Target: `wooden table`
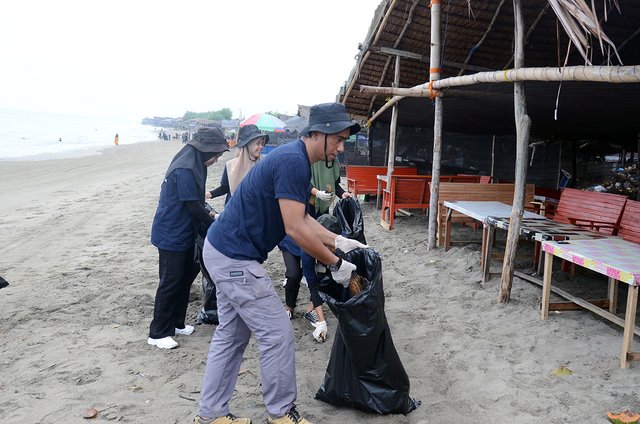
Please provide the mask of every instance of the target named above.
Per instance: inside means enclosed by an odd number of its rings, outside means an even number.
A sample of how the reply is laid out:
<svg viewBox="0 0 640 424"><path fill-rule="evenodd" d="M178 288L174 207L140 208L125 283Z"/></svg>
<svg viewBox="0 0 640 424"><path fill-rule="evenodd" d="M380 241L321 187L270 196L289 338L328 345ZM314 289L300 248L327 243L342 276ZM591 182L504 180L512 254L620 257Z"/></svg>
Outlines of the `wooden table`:
<svg viewBox="0 0 640 424"><path fill-rule="evenodd" d="M490 236L488 223L491 218L507 218L511 216L512 206L501 202L493 201L445 201L443 205L446 211L445 242L445 251L450 247L451 241L450 233L451 225L450 219L452 211L456 211L483 223L483 229L481 257L481 269L486 273L490 264L490 251L493 240ZM545 217L529 212L525 211L523 215L523 219L536 220L545 220Z"/></svg>
<svg viewBox="0 0 640 424"><path fill-rule="evenodd" d="M381 188L381 183L384 182L386 186L387 184L388 186L388 175L384 174L386 175L378 175L376 176L377 180L377 184L376 203L376 210L380 209L379 208L380 202L380 195L382 187Z"/></svg>
<svg viewBox="0 0 640 424"><path fill-rule="evenodd" d="M520 235L528 240L536 242L604 238L608 237L608 235L591 231L585 228L566 223L561 223L547 219L540 219L539 215L536 219L523 218L520 227ZM509 227L510 218L489 217L487 220L488 228L487 238L491 243L488 248L490 253L491 246L495 233L496 228L508 231ZM537 271L539 275L542 270L542 255L539 255L539 243L536 243L534 255L534 262L537 266ZM485 272L484 281L488 279L489 275L490 259L490 255L485 262L486 268L482 268Z"/></svg>
<svg viewBox="0 0 640 424"><path fill-rule="evenodd" d="M626 241L616 237L605 237L579 240L551 241L542 241L542 249L545 253L545 258L541 312L541 317L544 321L548 318L550 307L549 301L550 297L553 259L556 256L609 277L609 312L581 299L568 297L572 302L601 316L619 325L624 328L620 363L622 368L628 368L630 362L640 360L640 352L631 352L634 332L640 335L640 330L635 328L635 320L638 296L638 287L640 283L640 245ZM625 317L624 321L615 315L618 282L629 284Z"/></svg>

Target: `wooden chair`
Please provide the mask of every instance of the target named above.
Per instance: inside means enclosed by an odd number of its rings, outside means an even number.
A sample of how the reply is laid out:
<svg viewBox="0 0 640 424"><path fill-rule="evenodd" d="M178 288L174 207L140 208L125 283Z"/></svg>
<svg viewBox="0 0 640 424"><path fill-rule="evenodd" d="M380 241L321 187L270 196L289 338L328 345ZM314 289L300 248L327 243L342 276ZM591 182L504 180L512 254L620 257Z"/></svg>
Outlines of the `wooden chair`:
<svg viewBox="0 0 640 424"><path fill-rule="evenodd" d="M346 165L347 191L351 192L354 196L361 195L373 195L377 194L378 182L377 175L387 175L387 166ZM417 175L417 168L413 167L394 167L394 175Z"/></svg>
<svg viewBox="0 0 640 424"><path fill-rule="evenodd" d="M388 189L383 190L382 215L380 225L387 230L393 230L395 214L398 211L409 209L420 209L425 211L429 208L430 198L430 189L431 175L393 175ZM481 177L477 175L452 175L450 176L440 176L440 182L471 183L479 183Z"/></svg>
<svg viewBox="0 0 640 424"><path fill-rule="evenodd" d="M391 231L394 227L395 212L401 209L421 209L426 210L429 206L430 197L429 184L431 180L431 176L407 176L393 175L387 189L386 187L383 191L382 214L380 225L384 228Z"/></svg>

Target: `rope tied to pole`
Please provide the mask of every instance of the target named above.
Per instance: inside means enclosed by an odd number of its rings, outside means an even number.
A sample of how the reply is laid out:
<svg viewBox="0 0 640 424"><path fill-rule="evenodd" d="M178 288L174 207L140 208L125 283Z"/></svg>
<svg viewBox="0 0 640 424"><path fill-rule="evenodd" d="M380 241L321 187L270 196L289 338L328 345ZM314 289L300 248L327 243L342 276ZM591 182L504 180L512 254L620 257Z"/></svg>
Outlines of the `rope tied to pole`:
<svg viewBox="0 0 640 424"><path fill-rule="evenodd" d="M430 81L427 87L429 91L429 98L432 100L439 96L439 91L433 89L433 85L434 81Z"/></svg>

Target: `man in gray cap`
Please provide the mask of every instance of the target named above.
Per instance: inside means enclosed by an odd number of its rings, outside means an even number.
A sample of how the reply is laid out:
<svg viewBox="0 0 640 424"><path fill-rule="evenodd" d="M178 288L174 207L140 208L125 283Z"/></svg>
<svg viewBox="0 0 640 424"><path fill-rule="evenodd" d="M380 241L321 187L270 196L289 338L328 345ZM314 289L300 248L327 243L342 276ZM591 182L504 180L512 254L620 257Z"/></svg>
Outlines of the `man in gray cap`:
<svg viewBox="0 0 640 424"><path fill-rule="evenodd" d="M212 165L229 148L221 130L217 128L203 128L194 134L193 139L176 154L165 174L161 189L159 201L151 229L151 242L159 250L159 283L156 294L154 308L154 315L149 331L148 344L165 349L175 348L179 345L171 336L178 335L189 335L194 331L194 327L185 323L189 292L191 285L200 271L199 265L194 262L195 237L198 232L204 237L213 219L203 205L208 166Z"/></svg>
<svg viewBox="0 0 640 424"><path fill-rule="evenodd" d="M194 422L200 424L251 424L251 419L237 417L229 412L229 403L233 394L244 352L252 333L256 335L259 348L263 397L270 424L311 424L297 412L295 404L297 393L295 365L295 342L292 325L282 303L262 265L270 251L288 234L301 249L328 267L334 280L346 287L356 266L335 255L336 249L345 252L368 246L330 232L305 212L310 194L311 164L322 160L331 162L344 150L344 142L361 127L351 122L343 105L336 103L311 106L308 126L304 132L308 137L278 147L257 163L245 177L218 219L210 228L205 241L203 257L206 267L216 284L218 297L219 324L211 341L201 393L199 413Z"/></svg>

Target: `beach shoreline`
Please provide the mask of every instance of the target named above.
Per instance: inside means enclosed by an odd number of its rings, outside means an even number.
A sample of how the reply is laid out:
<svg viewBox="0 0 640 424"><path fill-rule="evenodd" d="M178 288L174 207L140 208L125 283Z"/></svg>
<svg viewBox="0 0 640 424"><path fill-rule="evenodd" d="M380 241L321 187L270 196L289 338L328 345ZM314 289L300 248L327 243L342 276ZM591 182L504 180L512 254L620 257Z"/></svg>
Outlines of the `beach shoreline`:
<svg viewBox="0 0 640 424"><path fill-rule="evenodd" d="M167 352L146 344L157 282L157 250L149 243L150 229L164 173L173 156L184 144L176 141L121 144L91 156L37 161L0 161L0 273L11 285L0 290L0 332L4 341L0 350L0 423L81 423L84 410L94 408L99 412L95 421L179 423L191 423L198 409L199 392L214 326L200 324L192 336L177 336L180 347ZM298 410L313 423L450 423L454 422L535 424L577 422L606 423L606 411L640 410L637 381L640 365L633 363L630 369L619 369L622 329L586 312L555 313L545 322L539 318L540 288L515 278L509 304L497 304L500 278L481 283L479 244L426 251L428 218L423 214L397 218L394 231L382 230L374 202L363 203L366 240L382 257L386 315L395 347L411 382L410 395L422 404L408 415L381 416L329 405L314 399L327 367L338 321L325 306L329 330L329 341L320 345L311 338L312 327L302 317L309 293L302 286L293 323L296 345ZM257 345L253 337L246 350L230 411L259 423L267 419L261 392ZM585 272L579 270L573 278L558 277L564 285L596 297L606 292L606 277L592 283ZM284 304L284 268L280 252L275 249L264 264ZM187 319L192 324L203 302L200 276L192 287ZM225 161L234 156L228 151L219 162L209 168L208 188L217 187ZM456 225L454 232L480 241L480 231ZM552 371L564 365L573 373L557 377ZM211 202L214 209L223 210L223 198Z"/></svg>

